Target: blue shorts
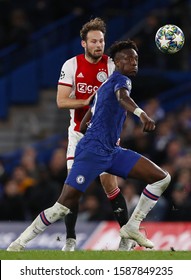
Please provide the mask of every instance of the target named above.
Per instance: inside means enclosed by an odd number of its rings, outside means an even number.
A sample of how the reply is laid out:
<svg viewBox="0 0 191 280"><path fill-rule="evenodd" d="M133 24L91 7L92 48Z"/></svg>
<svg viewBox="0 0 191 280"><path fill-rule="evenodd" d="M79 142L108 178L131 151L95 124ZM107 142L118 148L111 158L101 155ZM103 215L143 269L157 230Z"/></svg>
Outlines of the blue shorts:
<svg viewBox="0 0 191 280"><path fill-rule="evenodd" d="M102 172L106 172L126 179L129 173L139 159L140 159L141 155L131 150L125 149L118 147L115 153L106 157L107 156L103 156L97 155L88 151L77 148L76 151L74 163L66 180L65 183L82 192L85 192L88 187Z"/></svg>

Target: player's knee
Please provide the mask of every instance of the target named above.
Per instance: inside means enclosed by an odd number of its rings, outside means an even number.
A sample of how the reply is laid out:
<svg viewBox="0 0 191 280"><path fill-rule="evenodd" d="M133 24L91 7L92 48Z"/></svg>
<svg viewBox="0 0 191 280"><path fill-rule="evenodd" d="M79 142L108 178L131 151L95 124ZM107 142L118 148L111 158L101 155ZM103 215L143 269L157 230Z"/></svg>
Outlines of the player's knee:
<svg viewBox="0 0 191 280"><path fill-rule="evenodd" d="M117 179L116 180L115 176L108 174L103 174L100 176L100 180L103 188L106 194L108 194L114 191L117 186L118 188Z"/></svg>
<svg viewBox="0 0 191 280"><path fill-rule="evenodd" d="M161 180L157 182L158 187L163 191L166 190L166 189L170 183L171 179L171 177L169 173L167 171L166 173L166 177Z"/></svg>
<svg viewBox="0 0 191 280"><path fill-rule="evenodd" d="M168 172L167 175L164 179L165 179L165 182L168 188L169 183L170 185L171 180L171 176Z"/></svg>

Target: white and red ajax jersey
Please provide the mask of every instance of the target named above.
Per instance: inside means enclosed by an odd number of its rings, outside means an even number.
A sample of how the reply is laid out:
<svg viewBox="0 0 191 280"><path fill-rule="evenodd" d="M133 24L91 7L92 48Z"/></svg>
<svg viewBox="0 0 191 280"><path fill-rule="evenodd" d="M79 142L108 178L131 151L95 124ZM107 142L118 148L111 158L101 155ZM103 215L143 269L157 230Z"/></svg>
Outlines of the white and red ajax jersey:
<svg viewBox="0 0 191 280"><path fill-rule="evenodd" d="M91 63L86 60L84 54L80 54L66 61L63 65L61 70L61 74L59 79L58 84L68 86L72 88L71 96L69 97L79 99L87 99L91 94L97 90L100 86L107 78L107 77L111 75L114 70L114 63L107 55L103 55L101 60L96 64ZM70 109L70 118L71 116L70 125L70 129L72 129L79 132L80 123L88 109L88 106L82 108L76 109Z"/></svg>

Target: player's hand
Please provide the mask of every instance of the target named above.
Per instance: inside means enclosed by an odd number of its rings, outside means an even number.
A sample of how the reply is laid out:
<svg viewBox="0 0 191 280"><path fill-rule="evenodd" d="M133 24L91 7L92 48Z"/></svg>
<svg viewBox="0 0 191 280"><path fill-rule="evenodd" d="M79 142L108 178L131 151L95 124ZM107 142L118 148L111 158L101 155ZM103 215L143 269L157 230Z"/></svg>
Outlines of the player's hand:
<svg viewBox="0 0 191 280"><path fill-rule="evenodd" d="M86 106L90 104L94 97L96 93L95 91L93 94L89 96L89 98L84 100L84 106Z"/></svg>
<svg viewBox="0 0 191 280"><path fill-rule="evenodd" d="M143 125L143 132L150 132L154 130L155 128L155 121L149 117L148 116L144 111L142 114L141 112L140 119Z"/></svg>

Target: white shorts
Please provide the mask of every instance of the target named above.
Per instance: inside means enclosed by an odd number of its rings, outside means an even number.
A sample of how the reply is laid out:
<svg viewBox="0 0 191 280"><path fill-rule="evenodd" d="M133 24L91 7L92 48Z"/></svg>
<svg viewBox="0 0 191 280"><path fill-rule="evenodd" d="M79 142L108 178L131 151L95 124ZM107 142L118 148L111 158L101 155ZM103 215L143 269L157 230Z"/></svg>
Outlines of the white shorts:
<svg viewBox="0 0 191 280"><path fill-rule="evenodd" d="M74 158L76 147L78 143L83 136L83 134L79 132L72 130L74 129L69 128L68 131L68 144L66 156L67 158L67 168L68 170L71 169L74 161ZM104 172L99 175L107 174L108 173Z"/></svg>
<svg viewBox="0 0 191 280"><path fill-rule="evenodd" d="M67 169L71 169L72 166L74 161L74 158L76 147L78 143L83 136L83 134L79 132L72 130L74 129L69 128L68 131L68 144L66 156L67 158Z"/></svg>

